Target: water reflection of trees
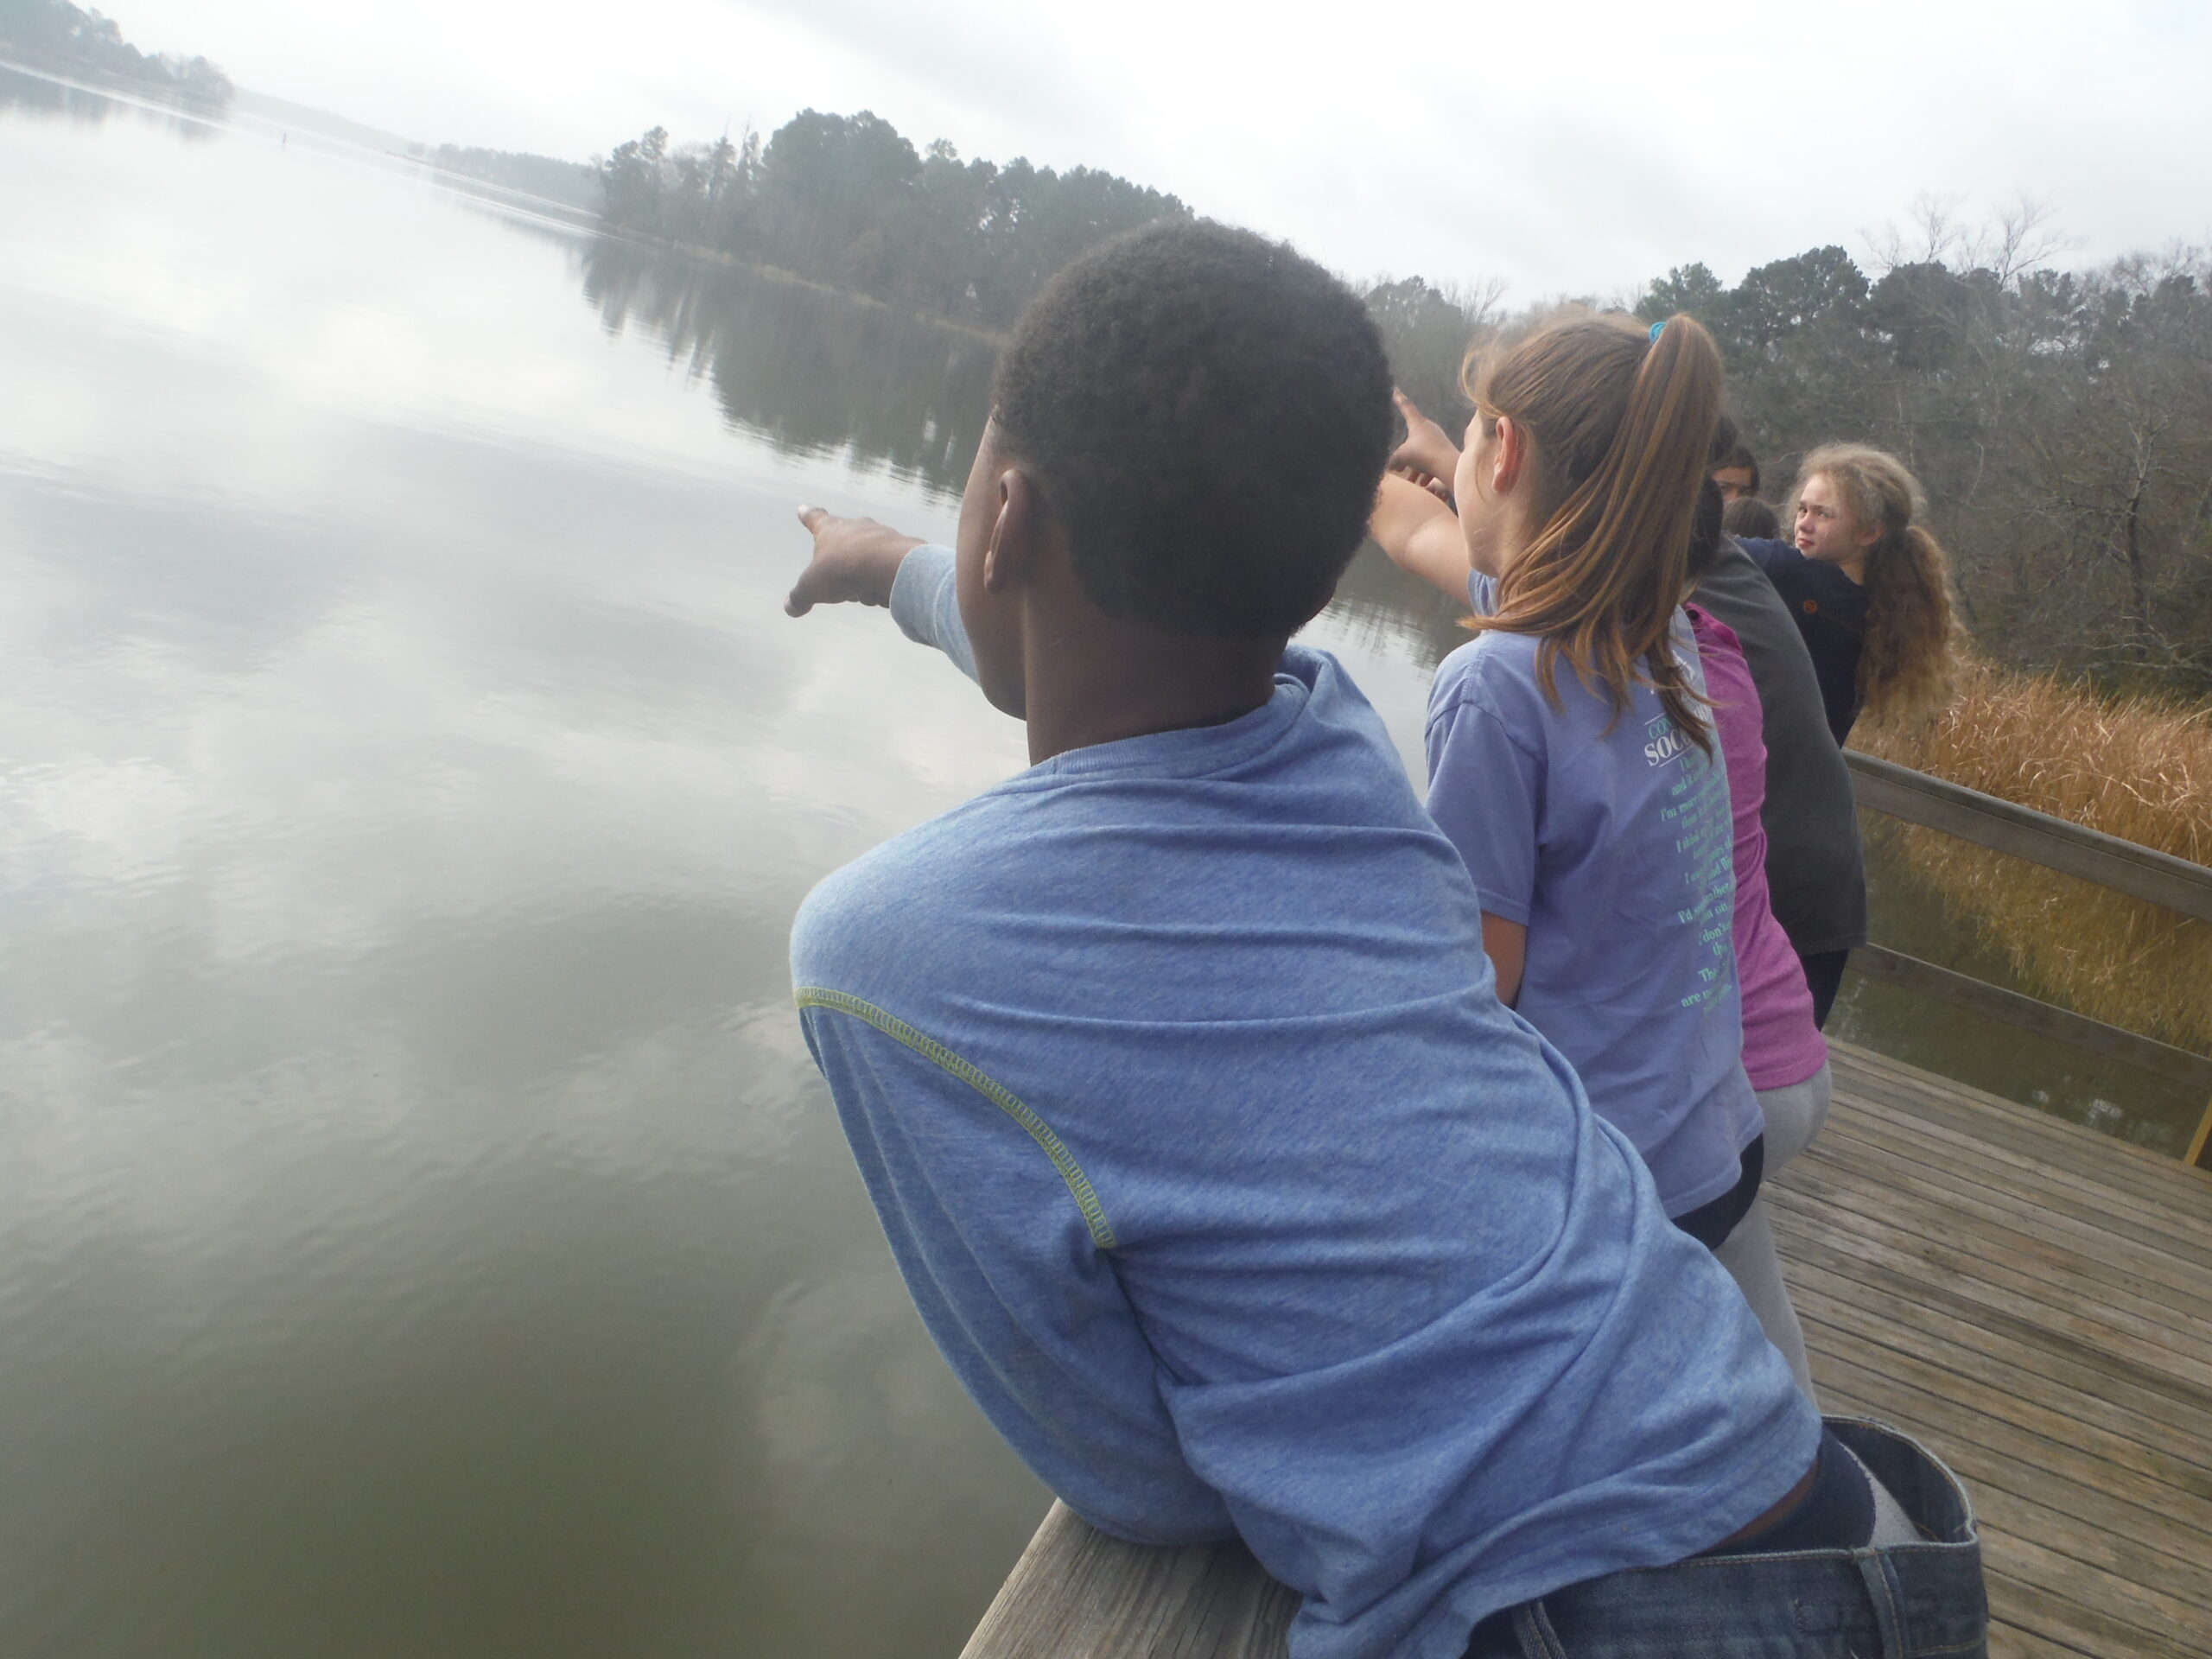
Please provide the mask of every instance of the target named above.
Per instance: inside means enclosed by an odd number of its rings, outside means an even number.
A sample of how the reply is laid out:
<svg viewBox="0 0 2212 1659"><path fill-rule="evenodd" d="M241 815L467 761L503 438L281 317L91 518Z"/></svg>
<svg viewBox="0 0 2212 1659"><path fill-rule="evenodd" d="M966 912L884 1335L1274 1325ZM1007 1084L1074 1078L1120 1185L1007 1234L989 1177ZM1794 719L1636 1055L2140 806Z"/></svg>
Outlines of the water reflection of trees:
<svg viewBox="0 0 2212 1659"><path fill-rule="evenodd" d="M639 327L664 341L670 356L710 381L728 419L785 452L812 454L849 449L855 457L950 493L961 487L988 414L989 385L999 348L993 338L799 283L602 238L583 245L579 259L583 291L611 330Z"/></svg>
<svg viewBox="0 0 2212 1659"><path fill-rule="evenodd" d="M0 66L0 111L16 111L63 118L84 124L97 124L116 117L130 116L165 128L182 140L195 141L210 137L221 129L217 122L204 113L195 118L149 99L114 97L83 86Z"/></svg>
<svg viewBox="0 0 2212 1659"><path fill-rule="evenodd" d="M1454 603L1424 582L1397 569L1374 543L1363 547L1339 582L1327 612L1348 641L1368 650L1429 666L1472 637L1458 625L1469 609L1465 603Z"/></svg>
<svg viewBox="0 0 2212 1659"><path fill-rule="evenodd" d="M118 22L97 10L85 11L67 0L0 0L0 55L36 71L67 79L117 87L135 94L169 100L213 114L228 109L235 90L226 74L205 57L164 52L148 54L125 40Z"/></svg>
<svg viewBox="0 0 2212 1659"><path fill-rule="evenodd" d="M610 329L639 328L658 339L673 360L710 382L729 421L787 453L817 454L841 451L950 493L962 487L989 409L989 385L1000 347L992 337L812 285L602 237L580 245L578 261L582 289ZM1454 624L1465 610L1395 569L1370 545L1350 568L1330 611L1356 642L1414 660L1431 663L1467 638Z"/></svg>

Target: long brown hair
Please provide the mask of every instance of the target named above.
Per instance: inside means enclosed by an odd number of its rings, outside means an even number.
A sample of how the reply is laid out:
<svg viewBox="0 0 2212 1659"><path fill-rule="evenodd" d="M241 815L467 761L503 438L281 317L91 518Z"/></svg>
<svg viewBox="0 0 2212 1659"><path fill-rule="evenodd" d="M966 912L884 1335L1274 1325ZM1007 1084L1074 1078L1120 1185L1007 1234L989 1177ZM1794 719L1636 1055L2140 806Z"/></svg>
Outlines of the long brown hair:
<svg viewBox="0 0 2212 1659"><path fill-rule="evenodd" d="M1470 358L1462 379L1488 433L1501 416L1513 420L1530 440L1541 527L1498 577L1497 612L1471 626L1539 636L1538 678L1547 699L1557 708L1556 663L1563 656L1591 690L1603 687L1618 718L1637 684L1652 687L1674 724L1708 754L1712 738L1687 667L1675 658L1669 626L1687 588L1690 528L1720 411L1722 371L1719 352L1707 329L1688 315L1674 315L1654 334L1629 317L1582 314L1552 323L1491 359Z"/></svg>
<svg viewBox="0 0 2212 1659"><path fill-rule="evenodd" d="M1796 487L1816 475L1828 480L1859 529L1878 529L1881 537L1866 550L1864 575L1867 611L1856 683L1863 710L1876 723L1934 712L1949 700L1955 668L1954 647L1957 633L1946 553L1934 536L1914 519L1925 510L1924 496L1916 478L1896 456L1866 445L1840 443L1819 447L1804 457Z"/></svg>

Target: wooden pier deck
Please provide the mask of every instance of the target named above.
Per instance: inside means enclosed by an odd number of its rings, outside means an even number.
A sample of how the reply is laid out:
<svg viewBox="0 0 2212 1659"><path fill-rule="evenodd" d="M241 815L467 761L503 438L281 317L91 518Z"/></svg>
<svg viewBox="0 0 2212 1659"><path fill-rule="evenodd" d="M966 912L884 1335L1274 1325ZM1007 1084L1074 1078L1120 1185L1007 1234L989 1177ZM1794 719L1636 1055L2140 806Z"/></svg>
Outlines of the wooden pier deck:
<svg viewBox="0 0 2212 1659"><path fill-rule="evenodd" d="M1981 1522L1993 1616L1993 1656L2200 1656L2212 1652L2212 1175L1873 1055L1836 1044L1837 1104L1816 1143L1769 1189L1786 1274L1806 1332L1824 1408L1878 1416L1923 1438L1967 1482Z"/></svg>
<svg viewBox="0 0 2212 1659"><path fill-rule="evenodd" d="M1824 1133L1767 1191L1825 1408L1878 1417L1916 1434L1967 1483L1982 1526L1996 1659L2174 1659L2212 1654L2212 1172L2197 1170L1839 1043L1836 1103ZM970 1641L963 1659L1266 1659L1281 1655L1291 1599L1236 1548L1150 1551L1103 1538L1056 1505Z"/></svg>

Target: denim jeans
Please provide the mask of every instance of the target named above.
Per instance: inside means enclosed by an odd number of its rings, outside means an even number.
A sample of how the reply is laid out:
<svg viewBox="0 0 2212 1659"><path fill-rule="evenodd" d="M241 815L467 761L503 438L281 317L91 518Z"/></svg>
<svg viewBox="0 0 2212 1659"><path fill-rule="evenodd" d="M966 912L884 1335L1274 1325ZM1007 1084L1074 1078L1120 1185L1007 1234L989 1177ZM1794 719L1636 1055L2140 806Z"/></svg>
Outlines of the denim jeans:
<svg viewBox="0 0 2212 1659"><path fill-rule="evenodd" d="M1893 1495L1929 1541L1889 1548L1694 1558L1669 1567L1624 1571L1567 1587L1484 1620L1469 1641L1470 1659L1985 1659L1987 1612L1978 1540L1969 1500L1948 1470L1916 1443L1893 1430L1863 1420L1831 1417L1827 1423Z"/></svg>

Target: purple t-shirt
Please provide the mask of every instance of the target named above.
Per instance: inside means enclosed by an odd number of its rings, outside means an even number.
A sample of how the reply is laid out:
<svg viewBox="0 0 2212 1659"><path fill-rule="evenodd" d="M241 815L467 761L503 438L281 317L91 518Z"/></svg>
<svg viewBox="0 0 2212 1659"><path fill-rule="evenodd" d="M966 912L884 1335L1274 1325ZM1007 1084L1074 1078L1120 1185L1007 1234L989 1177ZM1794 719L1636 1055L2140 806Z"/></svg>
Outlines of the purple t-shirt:
<svg viewBox="0 0 2212 1659"><path fill-rule="evenodd" d="M1565 1054L1582 1079L1593 1109L1630 1137L1651 1170L1668 1214L1678 1216L1726 1192L1740 1177L1740 1154L1764 1126L1742 1060L1742 1029L1732 950L1732 827L1724 767L1678 731L1649 688L1637 687L1623 712L1560 662L1554 707L1535 673L1537 638L1487 631L1444 659L1432 688L1427 724L1430 810L1472 874L1483 911L1527 926L1527 956L1516 1009ZM1675 652L1694 679L1698 658L1687 618L1677 613ZM1478 614L1494 608L1495 582L1478 574L1469 586Z"/></svg>
<svg viewBox="0 0 2212 1659"><path fill-rule="evenodd" d="M1733 817L1733 866L1736 880L1733 936L1744 1029L1743 1063L1755 1090L1784 1088L1812 1077L1828 1058L1802 963L1770 908L1765 866L1768 839L1762 822L1766 757L1760 702L1740 641L1730 627L1694 605L1688 607L1725 761Z"/></svg>

